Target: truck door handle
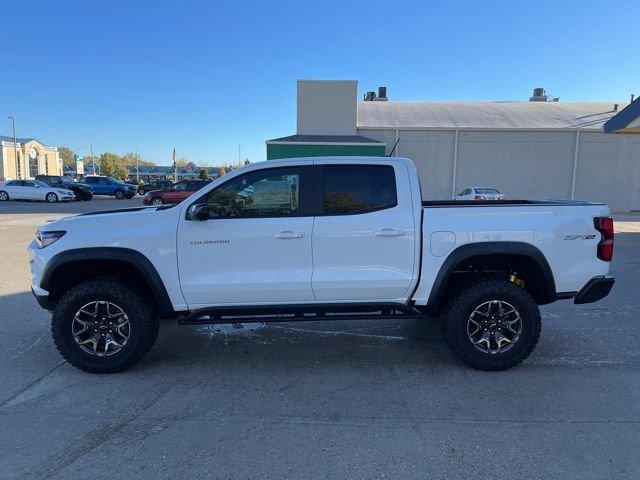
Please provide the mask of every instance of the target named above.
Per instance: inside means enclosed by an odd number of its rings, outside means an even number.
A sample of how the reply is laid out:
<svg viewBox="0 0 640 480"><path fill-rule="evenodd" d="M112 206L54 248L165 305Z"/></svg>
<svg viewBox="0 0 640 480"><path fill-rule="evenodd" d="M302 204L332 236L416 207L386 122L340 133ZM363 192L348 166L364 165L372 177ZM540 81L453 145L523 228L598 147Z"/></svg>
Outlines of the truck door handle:
<svg viewBox="0 0 640 480"><path fill-rule="evenodd" d="M399 230L391 228L383 228L383 229L376 231L372 232L376 236L402 236L406 234L406 231L402 230Z"/></svg>
<svg viewBox="0 0 640 480"><path fill-rule="evenodd" d="M286 231L282 231L274 234L274 238L279 239L297 239L302 238L304 237L304 233L300 232Z"/></svg>

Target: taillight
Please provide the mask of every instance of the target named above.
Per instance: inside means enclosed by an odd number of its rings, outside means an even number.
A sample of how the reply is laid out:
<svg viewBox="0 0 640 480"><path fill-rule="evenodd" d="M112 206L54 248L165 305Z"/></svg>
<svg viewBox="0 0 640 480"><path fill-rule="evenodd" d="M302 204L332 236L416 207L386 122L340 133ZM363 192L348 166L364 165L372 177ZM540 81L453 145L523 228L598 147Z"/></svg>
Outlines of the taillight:
<svg viewBox="0 0 640 480"><path fill-rule="evenodd" d="M611 261L613 256L614 242L614 225L612 217L594 217L594 228L599 231L601 235L601 239L597 247L597 257L604 261Z"/></svg>

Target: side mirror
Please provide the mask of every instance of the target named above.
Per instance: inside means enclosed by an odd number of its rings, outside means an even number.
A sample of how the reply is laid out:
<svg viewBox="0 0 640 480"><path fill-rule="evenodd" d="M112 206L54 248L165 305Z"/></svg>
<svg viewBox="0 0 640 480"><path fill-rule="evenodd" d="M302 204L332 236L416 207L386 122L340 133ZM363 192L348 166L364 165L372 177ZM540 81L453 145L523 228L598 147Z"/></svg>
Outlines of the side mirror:
<svg viewBox="0 0 640 480"><path fill-rule="evenodd" d="M189 207L187 213L187 220L203 221L209 219L209 207L205 204L194 204Z"/></svg>

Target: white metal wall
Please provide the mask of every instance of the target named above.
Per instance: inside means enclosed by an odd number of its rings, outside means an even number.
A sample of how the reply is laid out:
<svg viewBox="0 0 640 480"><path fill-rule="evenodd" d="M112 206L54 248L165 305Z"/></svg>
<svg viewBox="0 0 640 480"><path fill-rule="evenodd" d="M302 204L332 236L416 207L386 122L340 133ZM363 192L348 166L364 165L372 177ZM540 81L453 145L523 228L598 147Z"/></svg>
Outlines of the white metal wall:
<svg viewBox="0 0 640 480"><path fill-rule="evenodd" d="M457 193L466 187L475 185L496 187L512 198L540 198L570 199L574 190L574 199L606 202L614 210L640 209L640 136L628 135L607 135L603 133L581 131L579 136L575 131L478 131L379 129L358 129L360 135L386 142L388 154L399 137L399 142L394 155L410 157L420 170L423 194L426 199L450 199L453 191ZM574 184L574 163L575 167L575 188Z"/></svg>

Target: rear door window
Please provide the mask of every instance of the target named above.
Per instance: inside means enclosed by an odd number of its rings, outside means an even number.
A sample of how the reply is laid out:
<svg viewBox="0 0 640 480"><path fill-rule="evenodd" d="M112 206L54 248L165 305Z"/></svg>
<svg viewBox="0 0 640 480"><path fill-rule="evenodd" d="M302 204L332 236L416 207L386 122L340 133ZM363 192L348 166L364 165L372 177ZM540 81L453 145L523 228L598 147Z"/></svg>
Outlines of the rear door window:
<svg viewBox="0 0 640 480"><path fill-rule="evenodd" d="M395 207L397 203L397 195L394 168L389 165L322 165L322 214L329 215L361 214Z"/></svg>

